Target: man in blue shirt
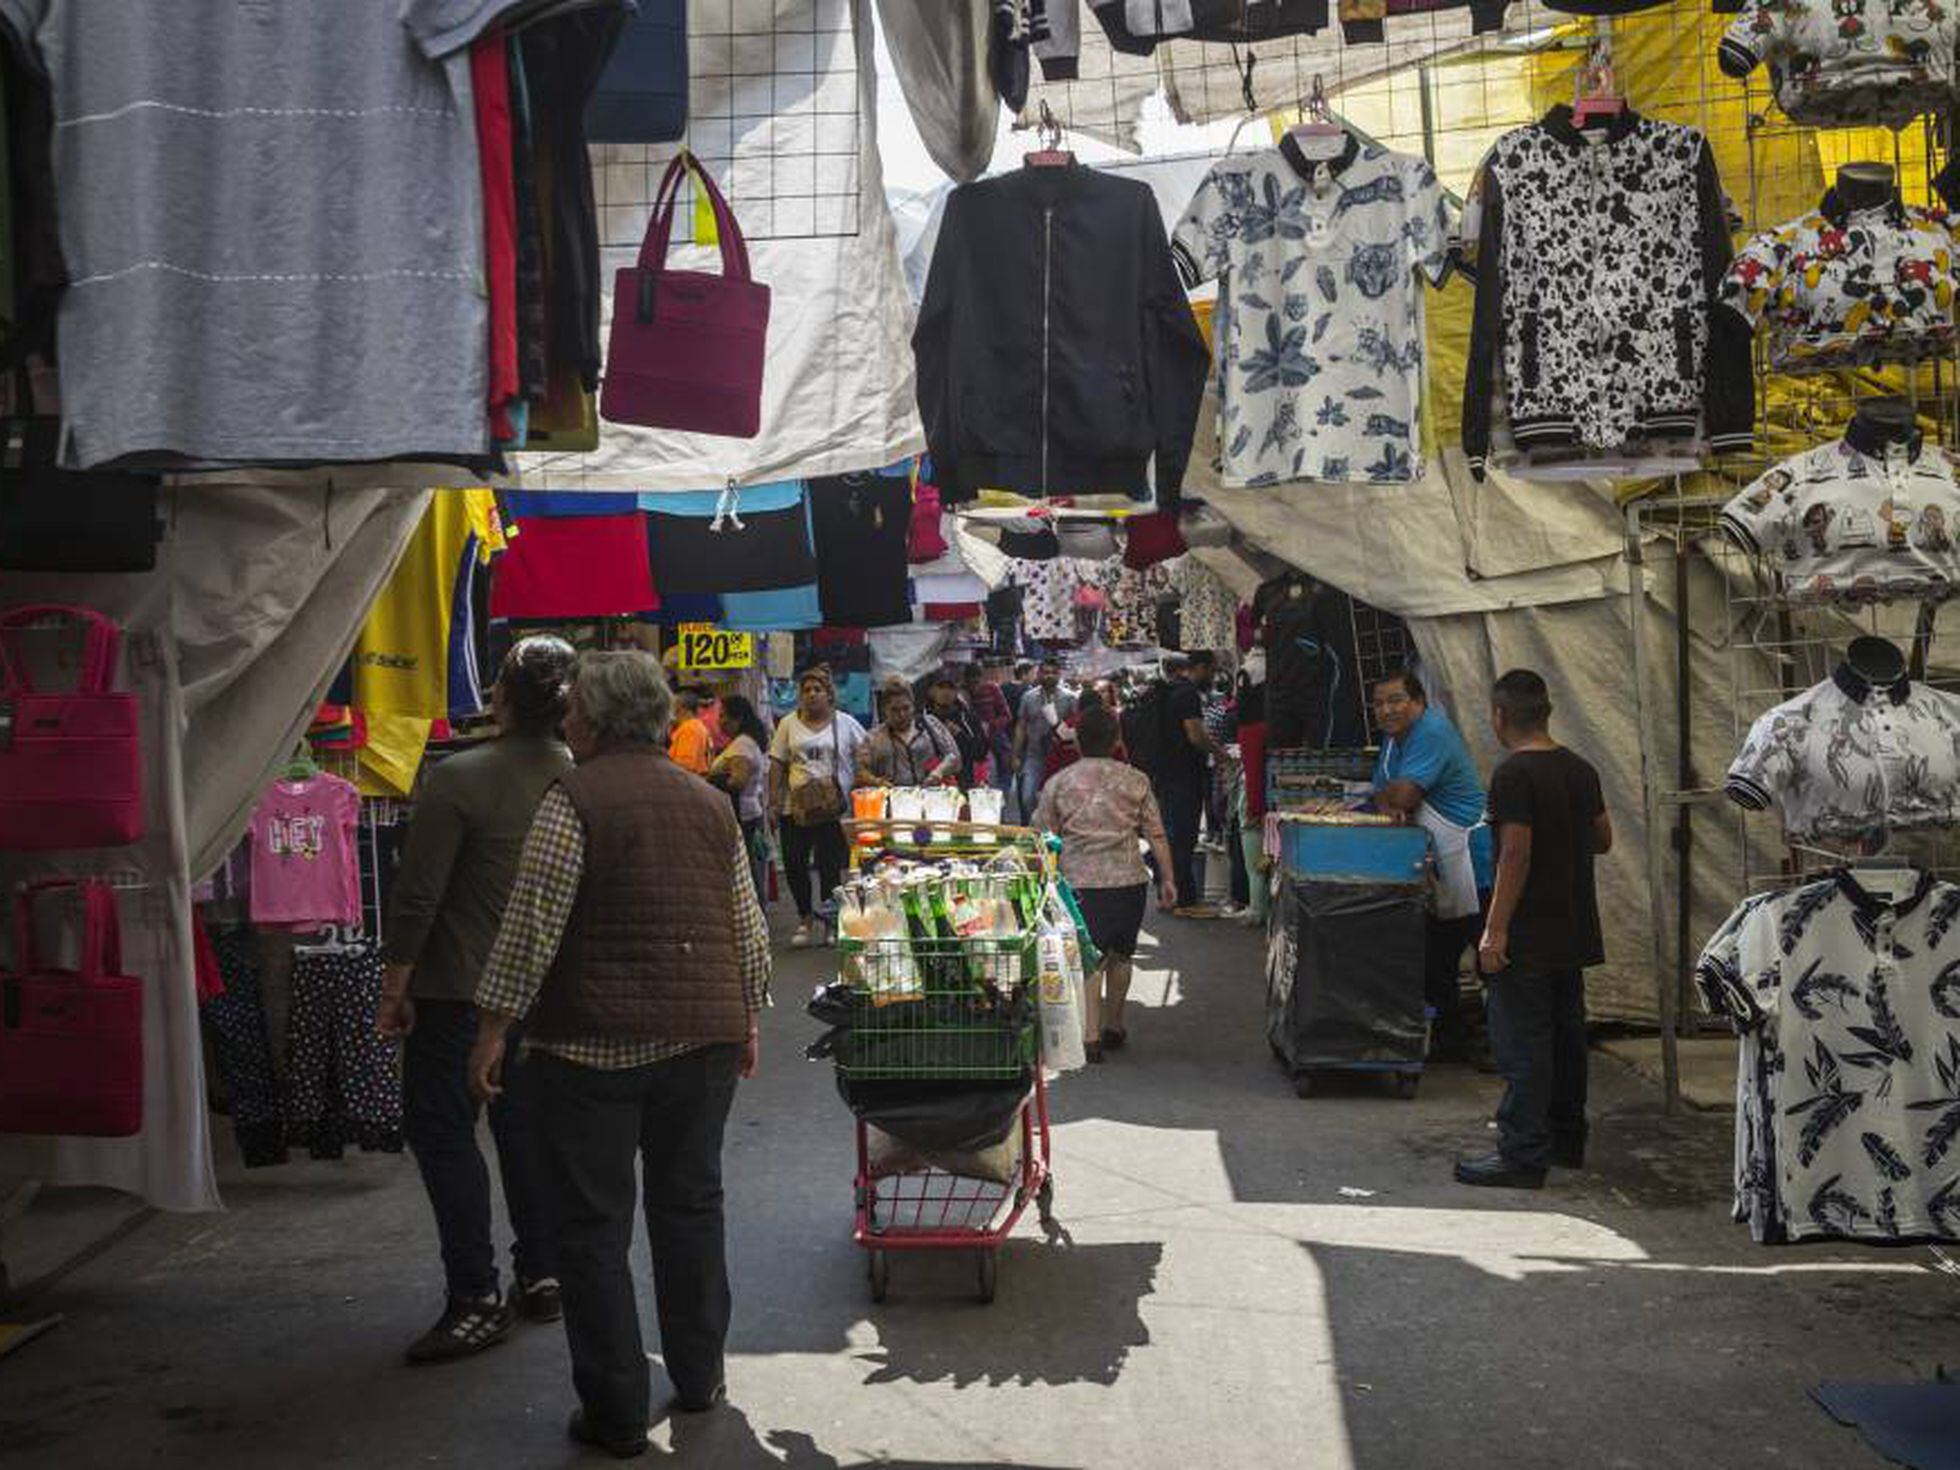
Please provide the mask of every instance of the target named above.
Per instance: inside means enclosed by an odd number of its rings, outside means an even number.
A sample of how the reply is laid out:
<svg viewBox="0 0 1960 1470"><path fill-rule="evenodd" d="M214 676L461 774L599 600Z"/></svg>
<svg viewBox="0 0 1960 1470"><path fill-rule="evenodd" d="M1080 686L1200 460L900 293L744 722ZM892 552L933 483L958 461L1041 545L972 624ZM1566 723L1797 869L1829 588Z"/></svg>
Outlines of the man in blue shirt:
<svg viewBox="0 0 1960 1470"><path fill-rule="evenodd" d="M1372 689L1373 713L1383 741L1373 777L1376 807L1421 825L1430 835L1436 858L1436 887L1425 942L1425 998L1436 1014L1432 1055L1438 1061L1466 1060L1466 1040L1461 1010L1459 972L1462 953L1476 942L1480 927L1480 902L1470 846L1470 830L1483 822L1487 798L1463 738L1444 714L1428 707L1423 686L1416 674L1402 669L1377 682Z"/></svg>

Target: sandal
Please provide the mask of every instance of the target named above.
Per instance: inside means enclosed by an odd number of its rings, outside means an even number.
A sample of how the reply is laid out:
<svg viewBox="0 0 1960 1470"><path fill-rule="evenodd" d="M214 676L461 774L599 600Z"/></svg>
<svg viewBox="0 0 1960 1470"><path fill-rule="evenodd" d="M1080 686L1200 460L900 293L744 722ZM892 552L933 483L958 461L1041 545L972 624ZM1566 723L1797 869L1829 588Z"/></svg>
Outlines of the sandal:
<svg viewBox="0 0 1960 1470"><path fill-rule="evenodd" d="M1104 1061L1103 1048L1100 1042L1085 1042L1084 1046L1086 1061L1091 1064L1099 1064Z"/></svg>
<svg viewBox="0 0 1960 1470"><path fill-rule="evenodd" d="M1110 1050L1120 1050L1127 1044L1127 1030L1123 1028L1104 1028L1101 1033L1101 1047Z"/></svg>

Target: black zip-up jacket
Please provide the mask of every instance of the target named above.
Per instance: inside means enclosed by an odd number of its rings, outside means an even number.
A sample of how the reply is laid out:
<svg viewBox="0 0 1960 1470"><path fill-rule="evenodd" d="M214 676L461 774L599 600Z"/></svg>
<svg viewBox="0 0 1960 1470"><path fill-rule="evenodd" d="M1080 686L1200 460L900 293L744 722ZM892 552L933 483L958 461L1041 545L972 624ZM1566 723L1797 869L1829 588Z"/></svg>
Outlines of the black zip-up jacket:
<svg viewBox="0 0 1960 1470"><path fill-rule="evenodd" d="M1146 464L1154 454L1157 501L1168 507L1179 499L1208 373L1208 353L1175 269L1159 209L1148 185L1074 166L1030 168L956 188L948 198L914 337L919 407L944 498L953 504L973 499L983 487L1035 495L1114 491L1147 501Z"/></svg>

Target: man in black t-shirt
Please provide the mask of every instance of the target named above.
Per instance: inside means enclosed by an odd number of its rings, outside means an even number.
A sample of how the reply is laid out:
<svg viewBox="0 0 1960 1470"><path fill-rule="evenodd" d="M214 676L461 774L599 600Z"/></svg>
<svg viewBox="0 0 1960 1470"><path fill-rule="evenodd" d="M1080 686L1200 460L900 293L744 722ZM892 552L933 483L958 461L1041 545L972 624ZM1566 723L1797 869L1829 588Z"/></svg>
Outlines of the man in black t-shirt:
<svg viewBox="0 0 1960 1470"><path fill-rule="evenodd" d="M1169 667L1170 678L1163 707L1162 756L1155 773L1156 792L1171 851L1178 903L1174 912L1178 917L1207 918L1218 916L1203 904L1204 893L1196 871L1195 857L1211 759L1224 753L1204 724L1204 695L1215 677L1216 657L1202 650Z"/></svg>
<svg viewBox="0 0 1960 1470"><path fill-rule="evenodd" d="M1532 1188L1541 1186L1548 1166L1583 1168L1587 1071L1583 968L1604 961L1594 876L1594 860L1611 849L1613 835L1597 772L1588 762L1555 742L1547 731L1551 707L1545 680L1533 671L1512 670L1497 681L1492 696L1492 727L1509 754L1490 780L1489 814L1497 845L1496 879L1478 955L1485 980L1492 1047L1507 1087L1497 1114L1499 1148L1494 1154L1457 1163L1454 1177L1463 1184Z"/></svg>

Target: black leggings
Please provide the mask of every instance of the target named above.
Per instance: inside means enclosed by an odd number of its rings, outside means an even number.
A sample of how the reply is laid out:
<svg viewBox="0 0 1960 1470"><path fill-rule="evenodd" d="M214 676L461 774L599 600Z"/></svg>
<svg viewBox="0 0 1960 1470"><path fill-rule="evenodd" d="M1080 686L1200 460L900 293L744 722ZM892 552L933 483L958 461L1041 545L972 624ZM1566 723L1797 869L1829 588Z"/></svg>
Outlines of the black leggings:
<svg viewBox="0 0 1960 1470"><path fill-rule="evenodd" d="M828 902L840 880L848 852L846 839L840 821L833 821L816 826L799 826L785 816L780 828L782 855L788 885L800 919L810 919L813 909L809 873L810 862L814 855L818 873L820 902Z"/></svg>

